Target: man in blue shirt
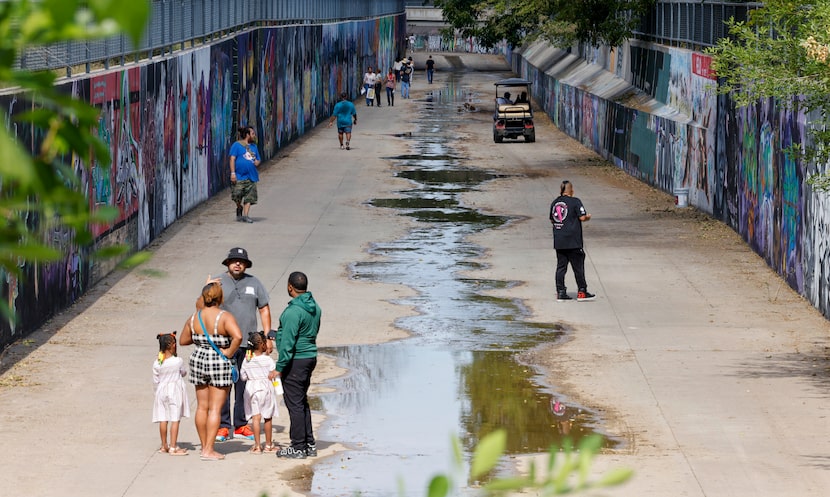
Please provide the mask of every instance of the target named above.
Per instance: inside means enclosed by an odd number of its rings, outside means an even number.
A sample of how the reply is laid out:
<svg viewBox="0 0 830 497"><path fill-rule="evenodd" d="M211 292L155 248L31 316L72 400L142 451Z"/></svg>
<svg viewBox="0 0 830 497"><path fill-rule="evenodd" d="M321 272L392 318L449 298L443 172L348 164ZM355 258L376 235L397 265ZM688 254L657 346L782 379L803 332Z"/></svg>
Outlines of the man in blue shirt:
<svg viewBox="0 0 830 497"><path fill-rule="evenodd" d="M357 116L356 109L353 103L347 99L347 93L343 92L340 96L340 100L334 107L328 126L331 127L336 119L337 125L338 135L341 151L344 147L344 133L345 135L345 149L350 151L350 143L352 132L352 126L357 124Z"/></svg>
<svg viewBox="0 0 830 497"><path fill-rule="evenodd" d="M232 199L236 204L237 221L253 223L253 221L249 216L250 207L258 201L256 184L259 180L257 168L261 161L256 145L256 133L253 127L245 126L238 129L239 140L232 145L229 153L230 159L230 169L232 188Z"/></svg>

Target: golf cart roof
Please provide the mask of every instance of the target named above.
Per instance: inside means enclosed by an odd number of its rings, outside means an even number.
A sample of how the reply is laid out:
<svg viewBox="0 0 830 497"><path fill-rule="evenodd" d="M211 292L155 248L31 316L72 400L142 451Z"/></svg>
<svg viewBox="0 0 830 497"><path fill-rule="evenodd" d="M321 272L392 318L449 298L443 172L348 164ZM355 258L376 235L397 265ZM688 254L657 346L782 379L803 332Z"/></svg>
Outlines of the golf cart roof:
<svg viewBox="0 0 830 497"><path fill-rule="evenodd" d="M518 78L509 78L498 81L494 84L497 86L527 86L533 84L529 81L524 79Z"/></svg>

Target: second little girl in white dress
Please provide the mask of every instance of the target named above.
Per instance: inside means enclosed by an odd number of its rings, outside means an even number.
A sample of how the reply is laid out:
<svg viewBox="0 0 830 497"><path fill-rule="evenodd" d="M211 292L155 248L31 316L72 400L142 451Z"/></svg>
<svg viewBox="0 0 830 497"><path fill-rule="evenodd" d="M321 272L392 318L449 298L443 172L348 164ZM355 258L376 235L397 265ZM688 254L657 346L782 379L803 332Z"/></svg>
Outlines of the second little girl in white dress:
<svg viewBox="0 0 830 497"><path fill-rule="evenodd" d="M252 421L255 445L251 449L252 453L275 452L279 449L272 441L272 418L278 416L278 399L273 384L268 377L270 372L275 369L275 361L266 354L267 342L264 333L260 332L249 333L248 344L248 354L240 370L240 377L247 382L244 393L244 407L247 420ZM265 446L260 446L261 420L264 420Z"/></svg>

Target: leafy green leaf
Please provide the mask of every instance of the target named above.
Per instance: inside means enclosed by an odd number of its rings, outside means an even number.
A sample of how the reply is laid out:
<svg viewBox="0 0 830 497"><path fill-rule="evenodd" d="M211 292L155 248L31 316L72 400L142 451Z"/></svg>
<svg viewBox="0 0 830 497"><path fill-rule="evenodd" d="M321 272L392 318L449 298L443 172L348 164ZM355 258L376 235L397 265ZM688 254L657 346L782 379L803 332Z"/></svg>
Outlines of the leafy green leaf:
<svg viewBox="0 0 830 497"><path fill-rule="evenodd" d="M450 484L449 479L444 475L440 475L433 477L429 484L428 491L428 497L445 497L449 494Z"/></svg>
<svg viewBox="0 0 830 497"><path fill-rule="evenodd" d="M13 120L17 122L27 122L44 128L48 126L50 121L54 118L55 114L52 110L44 108L37 108L22 112L14 115Z"/></svg>
<svg viewBox="0 0 830 497"><path fill-rule="evenodd" d="M507 434L505 429L499 429L489 434L481 439L474 453L470 473L472 478L477 478L493 469L503 454L506 446Z"/></svg>
<svg viewBox="0 0 830 497"><path fill-rule="evenodd" d="M61 252L54 248L43 245L39 243L29 242L23 242L14 247L4 247L4 257L15 258L19 257L28 261L41 262L46 262L59 260L61 256Z"/></svg>
<svg viewBox="0 0 830 497"><path fill-rule="evenodd" d="M35 10L23 19L20 24L20 29L23 39L30 43L39 44L50 42L56 28L51 17L47 11L43 10Z"/></svg>
<svg viewBox="0 0 830 497"><path fill-rule="evenodd" d="M24 184L28 184L34 181L37 176L33 162L31 157L15 139L9 135L8 129L4 126L0 126L0 175L6 182L10 180ZM0 111L0 119L5 115Z"/></svg>
<svg viewBox="0 0 830 497"><path fill-rule="evenodd" d="M49 71L30 71L14 70L10 72L9 84L20 86L30 90L38 90L38 94L42 97L54 94L54 85L57 75Z"/></svg>
<svg viewBox="0 0 830 497"><path fill-rule="evenodd" d="M117 207L104 205L97 205L90 215L90 222L94 224L97 223L108 223L116 219L120 215L120 211Z"/></svg>
<svg viewBox="0 0 830 497"><path fill-rule="evenodd" d="M597 486L606 487L619 485L629 480L633 476L634 472L633 470L626 468L617 468L611 470L603 475L597 483Z"/></svg>
<svg viewBox="0 0 830 497"><path fill-rule="evenodd" d="M120 267L126 269L131 269L136 267L144 263L152 258L152 254L146 251L142 251L134 254L119 264Z"/></svg>
<svg viewBox="0 0 830 497"><path fill-rule="evenodd" d="M515 477L511 478L505 478L494 480L483 485L483 488L488 491L504 491L521 490L530 486L533 482L527 478L519 477Z"/></svg>
<svg viewBox="0 0 830 497"><path fill-rule="evenodd" d="M598 453L603 441L597 433L582 440L578 456L579 484L581 487L588 480L591 463L596 453Z"/></svg>
<svg viewBox="0 0 830 497"><path fill-rule="evenodd" d="M463 449L460 440L457 435L453 435L451 438L453 462L456 467L460 467L463 463Z"/></svg>
<svg viewBox="0 0 830 497"><path fill-rule="evenodd" d="M78 8L78 0L43 0L43 10L49 13L56 29L61 29L68 23L72 22L75 17L75 13Z"/></svg>

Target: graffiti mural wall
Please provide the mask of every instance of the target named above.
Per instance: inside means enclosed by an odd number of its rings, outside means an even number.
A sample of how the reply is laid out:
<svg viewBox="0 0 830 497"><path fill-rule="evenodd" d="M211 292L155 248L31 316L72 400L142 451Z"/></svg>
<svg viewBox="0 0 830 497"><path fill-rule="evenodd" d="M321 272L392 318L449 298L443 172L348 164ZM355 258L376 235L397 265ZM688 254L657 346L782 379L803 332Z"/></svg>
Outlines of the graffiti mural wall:
<svg viewBox="0 0 830 497"><path fill-rule="evenodd" d="M624 78L672 112L670 117L630 107L563 82L557 76L540 71L537 67L552 67L536 59L532 65L522 52L514 51L510 56L512 65L520 75L534 82L534 96L559 128L630 174L668 193L684 188L688 189L690 204L729 225L794 289L804 296L826 316L830 317L830 215L830 201L825 194L814 193L804 182L808 175L820 171L813 165L806 165L784 153L788 147L804 147L809 117L771 99L738 109L727 96L716 96L712 87L715 83L708 55L675 48L631 46L619 58L627 58L629 71Z"/></svg>
<svg viewBox="0 0 830 497"><path fill-rule="evenodd" d="M266 28L245 32L231 39L162 60L65 84L61 89L101 110L97 133L110 150L112 162L84 164L77 160L71 161L92 206L116 207L119 215L110 225L93 227L96 248L122 242L135 250L144 248L186 212L229 187L227 155L239 125L256 126L264 161L274 157L278 150L304 134L329 115L341 91L356 96L364 66L390 67L397 53L403 51L406 26L403 15L364 21ZM89 256L92 247L72 247L67 233L43 233L67 255L62 262L43 266L21 264L23 279L4 273L0 279L4 298L19 317L16 322L0 322L0 348L40 326L56 312L69 306L112 268L112 263L93 263ZM5 125L29 150L35 150L41 139L40 131L14 122L12 116L38 105L13 94L0 96L0 104L6 113ZM30 221L33 232L39 230L34 220Z"/></svg>

